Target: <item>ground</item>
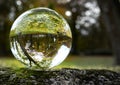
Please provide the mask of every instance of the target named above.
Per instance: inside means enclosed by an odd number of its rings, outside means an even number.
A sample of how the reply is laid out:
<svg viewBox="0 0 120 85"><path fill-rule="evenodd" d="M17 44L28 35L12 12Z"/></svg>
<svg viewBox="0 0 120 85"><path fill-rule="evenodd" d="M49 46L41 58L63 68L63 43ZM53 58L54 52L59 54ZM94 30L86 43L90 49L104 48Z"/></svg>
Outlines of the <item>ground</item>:
<svg viewBox="0 0 120 85"><path fill-rule="evenodd" d="M62 64L52 69L46 70L47 71L42 71L38 69L32 69L24 67L25 66L16 60L17 59L11 58L1 58L0 61L0 85L120 85L120 67L114 66L113 65L113 57L101 57L99 56L95 57L95 56L91 58L92 57L81 57L71 56L65 60Z"/></svg>
<svg viewBox="0 0 120 85"><path fill-rule="evenodd" d="M19 69L20 70L15 70L8 68L0 68L0 85L120 85L120 73L112 72L114 71L104 70L81 70L77 69L65 68L57 70L39 71L41 70L33 70L25 68Z"/></svg>

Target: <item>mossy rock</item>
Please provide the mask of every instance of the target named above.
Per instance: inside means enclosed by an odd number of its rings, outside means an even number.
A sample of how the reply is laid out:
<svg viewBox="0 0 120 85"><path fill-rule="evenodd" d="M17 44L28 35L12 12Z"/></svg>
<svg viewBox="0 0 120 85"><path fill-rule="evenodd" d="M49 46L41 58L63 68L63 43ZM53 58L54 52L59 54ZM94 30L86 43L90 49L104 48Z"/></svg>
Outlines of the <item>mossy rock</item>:
<svg viewBox="0 0 120 85"><path fill-rule="evenodd" d="M18 69L18 70L7 68L0 68L0 85L120 85L120 73L115 72L108 70L96 70L90 69L92 70L84 70L68 68L64 68L59 70L51 70L43 71L37 70L33 70L25 68Z"/></svg>

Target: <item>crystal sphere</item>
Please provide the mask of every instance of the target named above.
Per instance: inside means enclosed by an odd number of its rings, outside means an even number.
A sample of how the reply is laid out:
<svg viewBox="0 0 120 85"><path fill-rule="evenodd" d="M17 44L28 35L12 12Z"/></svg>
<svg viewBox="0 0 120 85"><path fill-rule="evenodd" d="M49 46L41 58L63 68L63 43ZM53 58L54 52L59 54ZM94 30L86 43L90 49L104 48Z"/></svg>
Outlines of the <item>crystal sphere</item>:
<svg viewBox="0 0 120 85"><path fill-rule="evenodd" d="M30 67L49 68L51 68L58 65L66 58L69 53L71 48L72 38L71 31L69 26L65 19L63 17L53 10L46 8L42 8L42 7L40 8L35 8L27 11L22 14L16 19L11 28L10 33L10 42L11 50L16 59L20 61L26 65Z"/></svg>

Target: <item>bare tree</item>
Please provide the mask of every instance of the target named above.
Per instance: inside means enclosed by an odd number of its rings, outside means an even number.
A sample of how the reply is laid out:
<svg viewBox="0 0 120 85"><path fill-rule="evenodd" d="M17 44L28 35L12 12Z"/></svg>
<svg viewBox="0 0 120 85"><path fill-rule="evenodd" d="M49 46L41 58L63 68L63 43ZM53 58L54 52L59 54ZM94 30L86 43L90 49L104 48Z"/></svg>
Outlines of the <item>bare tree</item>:
<svg viewBox="0 0 120 85"><path fill-rule="evenodd" d="M100 8L101 9L102 21L107 30L108 34L110 38L113 50L115 57L116 63L115 61L116 65L120 65L120 1L118 0L97 0Z"/></svg>

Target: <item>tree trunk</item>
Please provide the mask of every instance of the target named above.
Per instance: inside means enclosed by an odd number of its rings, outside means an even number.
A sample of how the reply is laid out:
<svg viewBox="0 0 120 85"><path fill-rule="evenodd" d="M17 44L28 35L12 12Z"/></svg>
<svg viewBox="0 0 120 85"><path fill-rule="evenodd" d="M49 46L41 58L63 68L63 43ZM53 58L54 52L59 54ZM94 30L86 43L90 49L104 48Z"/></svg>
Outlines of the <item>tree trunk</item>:
<svg viewBox="0 0 120 85"><path fill-rule="evenodd" d="M120 65L120 4L119 0L97 0L98 2L98 4L101 10L102 21L107 30L108 34L110 38L113 50L115 57L115 63L116 65Z"/></svg>

